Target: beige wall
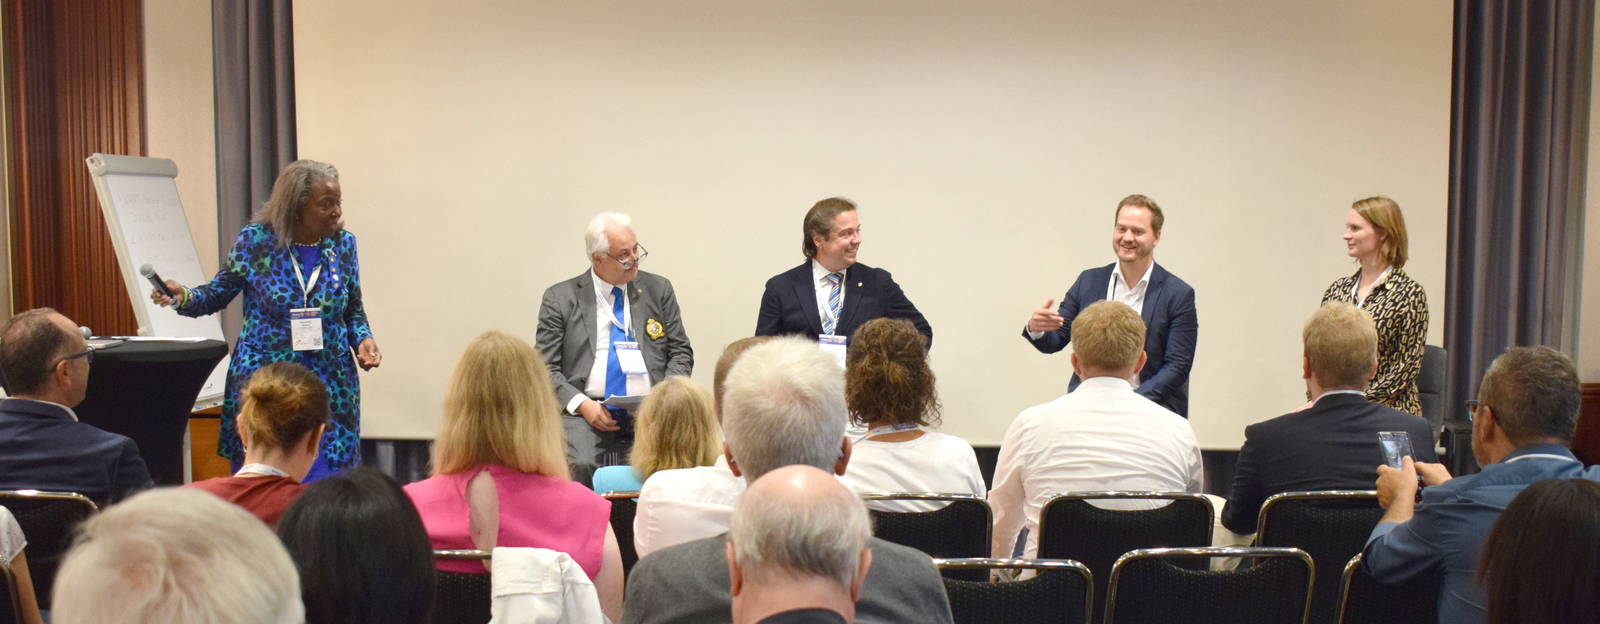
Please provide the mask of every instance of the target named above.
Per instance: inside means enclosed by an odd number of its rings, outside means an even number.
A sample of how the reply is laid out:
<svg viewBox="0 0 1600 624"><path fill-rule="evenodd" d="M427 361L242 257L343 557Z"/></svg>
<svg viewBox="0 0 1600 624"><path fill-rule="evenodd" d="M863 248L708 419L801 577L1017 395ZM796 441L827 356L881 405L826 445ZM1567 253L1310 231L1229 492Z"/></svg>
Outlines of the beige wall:
<svg viewBox="0 0 1600 624"><path fill-rule="evenodd" d="M203 270L209 276L218 268L216 168L211 6L210 0L144 0L147 138L149 156L173 159L179 172L176 182Z"/></svg>
<svg viewBox="0 0 1600 624"><path fill-rule="evenodd" d="M348 0L295 5L299 153L340 166L350 229L360 237L366 306L386 356L383 368L363 375L364 434L374 437L430 437L435 431L449 369L470 337L494 327L534 340L541 291L584 270L582 226L598 210L629 211L651 256L647 269L673 279L696 354L696 379L707 384L722 346L752 331L764 280L797 264L800 217L815 200L841 194L861 204L862 262L889 269L934 327L933 361L945 409L945 432L996 445L1018 411L1064 394L1070 372L1067 355L1039 355L1018 335L1031 308L1066 291L1081 270L1109 263L1111 214L1117 199L1134 192L1152 195L1168 212L1157 260L1197 288L1200 335L1192 382L1192 423L1204 447L1237 447L1245 425L1283 413L1304 401L1298 333L1329 282L1355 271L1339 236L1351 201L1381 192L1403 205L1412 236L1410 272L1431 295L1430 344L1442 335L1452 16L1449 3L1334 0L1288 3L1271 0L1097 2L921 0L770 2L700 0L680 3Z"/></svg>

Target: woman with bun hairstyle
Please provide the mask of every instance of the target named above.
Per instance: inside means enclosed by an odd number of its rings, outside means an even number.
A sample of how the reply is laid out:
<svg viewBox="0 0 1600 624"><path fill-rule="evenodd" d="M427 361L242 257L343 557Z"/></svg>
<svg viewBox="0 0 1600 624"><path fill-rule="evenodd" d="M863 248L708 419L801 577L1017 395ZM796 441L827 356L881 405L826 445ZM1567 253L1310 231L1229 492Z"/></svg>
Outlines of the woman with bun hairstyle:
<svg viewBox="0 0 1600 624"><path fill-rule="evenodd" d="M853 444L850 461L842 480L857 493L880 492L923 492L985 496L985 485L972 446L960 438L927 430L940 424L940 406L935 388L935 378L927 360L927 341L914 325L907 320L882 318L862 324L853 335L847 358L846 398L852 424L868 428L866 436ZM930 511L945 506L939 502L868 501L870 508L891 512Z"/></svg>
<svg viewBox="0 0 1600 624"><path fill-rule="evenodd" d="M687 377L671 376L654 386L636 414L635 425L635 438L630 455L631 465L602 467L594 473L593 490L600 493L615 491L637 491L652 474L663 470L682 469L713 465L721 455L723 445L711 392Z"/></svg>
<svg viewBox="0 0 1600 624"><path fill-rule="evenodd" d="M305 487L302 483L316 461L319 444L330 415L328 391L318 376L299 363L277 362L259 369L250 379L242 391L242 406L237 420L239 433L245 449L244 464L233 476L210 479L185 486L206 491L249 511L269 526L275 526L283 512Z"/></svg>
<svg viewBox="0 0 1600 624"><path fill-rule="evenodd" d="M623 598L623 574L620 550L609 522L611 503L570 477L560 416L548 369L535 349L519 337L492 330L475 338L461 355L451 375L438 433L433 448L433 477L403 487L416 506L433 548L491 550L497 546L542 548L568 554L594 584L603 613L613 622L620 621ZM437 569L450 572L487 573L481 562L440 560Z"/></svg>
<svg viewBox="0 0 1600 624"><path fill-rule="evenodd" d="M1359 262L1359 270L1353 275L1333 281L1320 302L1338 301L1350 303L1366 310L1373 316L1378 334L1378 370L1366 392L1368 400L1422 417L1417 381L1423 357L1428 324L1428 305L1425 290L1402 270L1408 258L1406 225L1399 206L1390 198L1379 196L1356 201L1348 212L1344 237L1348 255Z"/></svg>

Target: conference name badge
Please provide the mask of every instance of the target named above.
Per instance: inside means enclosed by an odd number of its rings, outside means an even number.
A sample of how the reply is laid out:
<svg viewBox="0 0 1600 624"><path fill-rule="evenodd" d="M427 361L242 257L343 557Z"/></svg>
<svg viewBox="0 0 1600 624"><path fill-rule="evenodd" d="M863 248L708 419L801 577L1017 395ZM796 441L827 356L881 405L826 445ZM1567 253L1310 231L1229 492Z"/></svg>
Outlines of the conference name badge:
<svg viewBox="0 0 1600 624"><path fill-rule="evenodd" d="M292 345L293 351L306 351L319 350L323 348L322 320L320 316L320 308L300 308L291 310L290 323Z"/></svg>
<svg viewBox="0 0 1600 624"><path fill-rule="evenodd" d="M652 318L647 320L645 327L647 335L653 340L661 339L664 335L664 329L661 323Z"/></svg>
<svg viewBox="0 0 1600 624"><path fill-rule="evenodd" d="M847 347L847 340L845 336L831 335L819 335L819 346L822 350L835 358L837 363L843 368L846 367Z"/></svg>

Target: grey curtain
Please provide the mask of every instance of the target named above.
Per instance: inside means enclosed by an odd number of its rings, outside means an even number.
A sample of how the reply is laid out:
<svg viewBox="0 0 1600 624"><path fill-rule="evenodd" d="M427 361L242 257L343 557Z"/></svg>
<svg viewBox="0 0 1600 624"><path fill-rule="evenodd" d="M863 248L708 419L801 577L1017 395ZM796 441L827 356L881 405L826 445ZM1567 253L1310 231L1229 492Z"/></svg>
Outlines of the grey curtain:
<svg viewBox="0 0 1600 624"><path fill-rule="evenodd" d="M265 203L280 169L297 158L293 63L292 0L213 0L215 105L217 133L218 217L219 257L224 262L241 229L249 223L253 210ZM223 314L224 331L230 343L235 342L241 325L240 300L235 300Z"/></svg>
<svg viewBox="0 0 1600 624"><path fill-rule="evenodd" d="M1594 0L1456 0L1455 13L1445 315L1445 344L1449 354L1445 410L1448 418L1466 418L1463 401L1474 397L1483 372L1492 360L1511 346L1548 345L1575 356L1579 266L1581 257L1594 11Z"/></svg>

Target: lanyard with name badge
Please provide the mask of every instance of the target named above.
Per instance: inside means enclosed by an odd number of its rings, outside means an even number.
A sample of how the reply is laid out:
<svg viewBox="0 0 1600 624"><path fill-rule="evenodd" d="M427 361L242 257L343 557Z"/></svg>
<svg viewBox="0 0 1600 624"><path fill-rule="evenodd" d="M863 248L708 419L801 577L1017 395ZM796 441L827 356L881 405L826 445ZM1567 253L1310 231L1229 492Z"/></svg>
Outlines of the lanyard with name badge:
<svg viewBox="0 0 1600 624"><path fill-rule="evenodd" d="M871 429L865 437L867 438L919 429L919 425L915 423L898 423L900 424L887 425Z"/></svg>
<svg viewBox="0 0 1600 624"><path fill-rule="evenodd" d="M320 261L311 273L309 281L303 276L298 258L291 257L291 263L303 294L304 308L290 309L290 328L293 351L310 351L323 349L323 340L322 321L319 308L310 307L309 294L316 284L322 268Z"/></svg>
<svg viewBox="0 0 1600 624"><path fill-rule="evenodd" d="M631 331L621 320L617 319L611 308L607 306L603 306L605 313L615 327L622 330L628 341L619 341L614 344L620 368L627 377L627 394L632 395L643 394L648 388L648 370L640 349L640 343L631 340Z"/></svg>
<svg viewBox="0 0 1600 624"><path fill-rule="evenodd" d="M847 351L847 338L843 336L833 335L819 335L818 342L821 349L828 354L833 355L841 368L846 367Z"/></svg>
<svg viewBox="0 0 1600 624"><path fill-rule="evenodd" d="M234 476L244 476L252 474L269 477L289 477L288 473L282 470L270 465L258 463L244 465Z"/></svg>

